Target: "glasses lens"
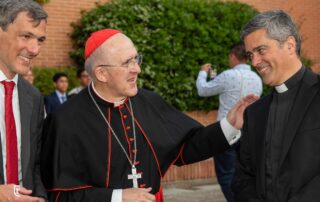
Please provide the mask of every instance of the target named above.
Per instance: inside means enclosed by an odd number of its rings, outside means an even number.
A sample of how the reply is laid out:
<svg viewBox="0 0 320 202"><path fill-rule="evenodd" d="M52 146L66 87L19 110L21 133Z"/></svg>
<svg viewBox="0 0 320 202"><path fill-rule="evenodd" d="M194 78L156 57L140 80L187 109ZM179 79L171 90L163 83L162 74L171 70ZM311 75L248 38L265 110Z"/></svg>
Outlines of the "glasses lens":
<svg viewBox="0 0 320 202"><path fill-rule="evenodd" d="M142 58L143 58L141 54L138 54L135 58L130 61L127 67L131 68L135 67L136 63L137 64L140 66L142 63Z"/></svg>
<svg viewBox="0 0 320 202"><path fill-rule="evenodd" d="M140 65L142 64L142 60L143 56L140 54L138 54L135 59L137 64Z"/></svg>

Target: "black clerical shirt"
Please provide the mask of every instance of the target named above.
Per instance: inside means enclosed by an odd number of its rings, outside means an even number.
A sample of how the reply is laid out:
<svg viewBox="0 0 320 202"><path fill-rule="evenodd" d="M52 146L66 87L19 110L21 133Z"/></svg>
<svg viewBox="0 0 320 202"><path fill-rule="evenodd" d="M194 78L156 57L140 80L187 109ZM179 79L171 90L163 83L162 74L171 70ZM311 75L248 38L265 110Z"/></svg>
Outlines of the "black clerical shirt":
<svg viewBox="0 0 320 202"><path fill-rule="evenodd" d="M305 71L305 68L302 68L284 83L287 90L283 92L279 92L275 89L272 93L272 101L270 107L268 120L267 127L265 146L266 146L266 166L266 201L271 202L275 201L276 196L275 195L277 187L277 176L279 169L279 162L281 154L281 150L283 145L283 137L285 133L286 128L286 124L290 118L295 118L290 116L291 108L293 105L296 96L299 89L299 83L301 82L303 75Z"/></svg>

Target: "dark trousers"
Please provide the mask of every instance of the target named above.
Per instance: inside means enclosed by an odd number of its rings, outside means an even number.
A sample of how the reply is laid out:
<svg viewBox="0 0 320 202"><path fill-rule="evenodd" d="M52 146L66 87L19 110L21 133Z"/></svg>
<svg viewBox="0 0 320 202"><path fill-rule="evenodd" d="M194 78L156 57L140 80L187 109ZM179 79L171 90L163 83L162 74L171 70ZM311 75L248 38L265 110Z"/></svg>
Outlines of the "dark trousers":
<svg viewBox="0 0 320 202"><path fill-rule="evenodd" d="M236 150L232 148L225 152L214 157L215 168L218 181L221 187L223 193L227 201L228 202L233 202L233 196L231 188L231 185L235 171L236 155Z"/></svg>

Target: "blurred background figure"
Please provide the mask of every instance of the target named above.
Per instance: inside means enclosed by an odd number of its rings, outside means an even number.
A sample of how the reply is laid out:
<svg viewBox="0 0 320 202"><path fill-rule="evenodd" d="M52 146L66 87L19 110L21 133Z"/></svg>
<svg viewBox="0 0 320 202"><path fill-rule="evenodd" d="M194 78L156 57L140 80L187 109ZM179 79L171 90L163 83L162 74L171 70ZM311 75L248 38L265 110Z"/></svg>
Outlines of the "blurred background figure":
<svg viewBox="0 0 320 202"><path fill-rule="evenodd" d="M44 101L45 103L45 107L47 115L48 114L54 111L62 104L66 101L67 101L67 91L69 83L68 82L68 77L65 73L61 72L57 72L53 77L53 82L55 89L55 91L50 94L51 95L46 96Z"/></svg>
<svg viewBox="0 0 320 202"><path fill-rule="evenodd" d="M247 60L247 56L244 45L245 44L240 43L232 45L228 56L229 66L232 69L227 70L216 76L216 68L212 69L212 64L206 64L202 65L196 83L199 96L206 97L215 95L219 95L219 107L217 121L219 121L225 117L230 109L233 107L240 98L249 94L254 94L260 96L262 92L262 81L256 73L252 71L250 65L246 64ZM233 202L233 195L231 189L231 184L235 171L236 153L235 148L232 148L227 151L214 157L215 168L218 181L225 196L228 202ZM211 80L207 81L208 73L210 76Z"/></svg>
<svg viewBox="0 0 320 202"><path fill-rule="evenodd" d="M25 74L21 76L30 83L33 84L34 80L34 76L32 70L31 69Z"/></svg>
<svg viewBox="0 0 320 202"><path fill-rule="evenodd" d="M84 88L88 86L91 81L91 79L87 72L84 68L80 68L82 69L78 69L77 73L77 77L79 81L79 83L80 85L74 88L70 91L69 90L68 96L70 97L77 94Z"/></svg>

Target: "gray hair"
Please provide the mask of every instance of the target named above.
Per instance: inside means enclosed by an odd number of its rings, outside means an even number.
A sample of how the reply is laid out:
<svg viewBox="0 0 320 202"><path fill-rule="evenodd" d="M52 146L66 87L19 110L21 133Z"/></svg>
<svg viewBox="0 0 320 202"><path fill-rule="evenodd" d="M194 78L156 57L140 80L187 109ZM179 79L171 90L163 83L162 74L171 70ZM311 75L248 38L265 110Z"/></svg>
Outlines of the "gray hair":
<svg viewBox="0 0 320 202"><path fill-rule="evenodd" d="M246 36L255 31L261 29L266 29L268 37L279 42L280 46L286 41L289 36L294 36L296 43L296 54L300 57L301 43L301 37L297 28L291 17L285 12L281 10L275 10L273 11L269 11L261 13L257 15L246 24L242 29L240 35L241 40L244 40Z"/></svg>
<svg viewBox="0 0 320 202"><path fill-rule="evenodd" d="M85 61L85 66L84 64L85 69L88 73L92 79L93 80L95 80L94 69L95 68L98 63L99 65L102 55L103 55L101 46L99 46Z"/></svg>
<svg viewBox="0 0 320 202"><path fill-rule="evenodd" d="M6 31L9 25L10 24L14 22L19 13L23 12L27 12L29 17L32 18L35 22L40 23L41 20L47 20L48 15L47 14L39 4L32 0L0 0L0 26L3 31Z"/></svg>

